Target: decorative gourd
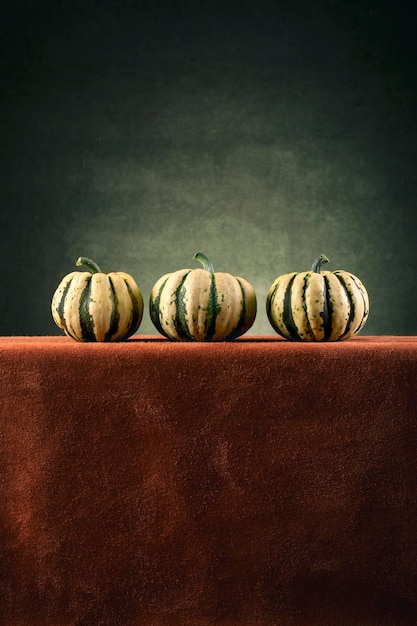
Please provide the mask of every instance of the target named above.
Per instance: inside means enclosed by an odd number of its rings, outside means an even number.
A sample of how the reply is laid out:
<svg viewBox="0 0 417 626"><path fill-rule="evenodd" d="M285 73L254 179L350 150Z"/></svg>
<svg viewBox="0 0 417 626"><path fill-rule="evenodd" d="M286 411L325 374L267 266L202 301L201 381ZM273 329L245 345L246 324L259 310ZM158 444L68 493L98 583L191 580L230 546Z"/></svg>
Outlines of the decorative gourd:
<svg viewBox="0 0 417 626"><path fill-rule="evenodd" d="M197 252L194 257L202 264L203 269L184 269L162 276L155 284L151 292L149 306L151 320L156 328L161 334L174 341L225 341L232 340L244 334L254 323L257 307L256 297L253 287L243 278L235 277L228 273L214 272L211 262L203 253Z"/></svg>
<svg viewBox="0 0 417 626"><path fill-rule="evenodd" d="M122 341L126 339L136 332L141 322L143 314L143 299L140 291L135 281L130 275L123 272L116 272L104 274L94 262L85 257L80 257L76 262L76 266L85 266L90 272L75 271L64 277L58 286L53 296L51 305L52 315L55 322L67 335L79 341L90 342L99 342Z"/></svg>
<svg viewBox="0 0 417 626"><path fill-rule="evenodd" d="M294 272L279 276L272 285L267 295L266 309L269 320L276 332L287 339L299 341L335 341L344 340L358 333L363 327L369 315L369 297L363 284L356 276L343 270L329 271L321 271L321 266L329 260L322 254L313 264L311 271L298 273Z"/></svg>

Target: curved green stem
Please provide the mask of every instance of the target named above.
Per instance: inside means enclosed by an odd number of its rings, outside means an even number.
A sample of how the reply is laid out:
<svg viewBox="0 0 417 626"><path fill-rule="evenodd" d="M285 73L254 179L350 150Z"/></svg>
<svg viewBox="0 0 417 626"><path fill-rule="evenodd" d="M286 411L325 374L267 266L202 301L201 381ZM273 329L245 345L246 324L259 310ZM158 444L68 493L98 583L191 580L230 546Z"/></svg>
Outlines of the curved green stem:
<svg viewBox="0 0 417 626"><path fill-rule="evenodd" d="M202 265L204 270L208 271L209 273L214 274L214 269L212 264L208 257L203 253L202 252L198 252L194 255L194 259L198 260Z"/></svg>
<svg viewBox="0 0 417 626"><path fill-rule="evenodd" d="M79 257L76 262L77 267L78 266L83 266L87 268L92 274L97 273L101 273L101 270L99 266L94 262L90 259L86 257Z"/></svg>
<svg viewBox="0 0 417 626"><path fill-rule="evenodd" d="M329 262L329 260L325 254L321 254L314 262L312 266L311 271L316 273L320 273L323 264Z"/></svg>

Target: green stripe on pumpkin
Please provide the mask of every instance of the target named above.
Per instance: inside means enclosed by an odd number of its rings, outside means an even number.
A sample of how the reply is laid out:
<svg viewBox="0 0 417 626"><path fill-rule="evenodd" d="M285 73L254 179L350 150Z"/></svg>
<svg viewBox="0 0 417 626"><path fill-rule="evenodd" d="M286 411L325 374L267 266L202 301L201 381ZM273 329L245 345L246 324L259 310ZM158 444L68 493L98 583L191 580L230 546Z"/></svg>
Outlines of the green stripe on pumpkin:
<svg viewBox="0 0 417 626"><path fill-rule="evenodd" d="M96 337L95 333L94 322L89 310L90 304L90 287L91 277L90 277L80 296L79 305L79 315L80 323L82 331L82 338L77 337L77 339L82 339L83 341L94 342L96 341Z"/></svg>
<svg viewBox="0 0 417 626"><path fill-rule="evenodd" d="M120 315L118 309L119 304L115 288L112 280L109 275L109 282L111 294L111 298L112 308L109 328L105 335L105 341L109 341L118 331L119 329Z"/></svg>
<svg viewBox="0 0 417 626"><path fill-rule="evenodd" d="M325 305L322 314L324 329L324 341L328 341L332 333L332 321L333 307L330 296L329 282L326 275L323 275L325 290L325 300L324 298Z"/></svg>
<svg viewBox="0 0 417 626"><path fill-rule="evenodd" d="M175 292L175 303L176 313L173 321L177 334L182 340L191 341L195 340L190 332L187 321L187 314L186 297L187 291L184 285L186 279L190 272L188 272L183 277Z"/></svg>
<svg viewBox="0 0 417 626"><path fill-rule="evenodd" d="M282 320L284 325L288 332L287 337L293 340L301 340L299 333L294 321L292 309L292 288L296 275L292 276L288 284L285 292L284 303L283 316Z"/></svg>
<svg viewBox="0 0 417 626"><path fill-rule="evenodd" d="M221 310L221 307L218 301L218 295L215 278L215 274L211 274L210 291L207 311L206 326L206 333L205 340L209 341L212 340L216 332L216 326L217 318Z"/></svg>
<svg viewBox="0 0 417 626"><path fill-rule="evenodd" d="M305 325L304 323L306 334L312 338L313 342L315 340L315 336L312 329L310 321L309 313L306 298L306 293L309 285L309 281L311 277L311 273L307 272L304 276L303 282L304 282L301 296L302 308L304 312L305 318Z"/></svg>

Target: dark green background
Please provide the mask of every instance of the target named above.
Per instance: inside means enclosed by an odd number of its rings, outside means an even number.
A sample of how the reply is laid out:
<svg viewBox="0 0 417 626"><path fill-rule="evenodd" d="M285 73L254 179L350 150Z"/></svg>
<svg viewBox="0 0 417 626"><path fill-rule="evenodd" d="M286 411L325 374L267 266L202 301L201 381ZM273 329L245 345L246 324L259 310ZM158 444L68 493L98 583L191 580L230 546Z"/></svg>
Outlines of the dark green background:
<svg viewBox="0 0 417 626"><path fill-rule="evenodd" d="M363 334L417 334L416 167L416 91L415 2L296 2L139 2L4 1L1 10L1 237L3 268L0 307L0 334L60 334L50 315L50 299L61 277L73 270L77 256L90 256L106 271L123 270L134 275L147 301L152 286L163 273L197 265L192 259L198 249L210 256L216 269L243 276L254 285L259 301L257 320L251 333L272 334L263 304L269 287L279 273L309 269L314 258L323 252L332 260L328 269L346 269L358 275L369 289L372 310ZM139 333L155 333L146 310Z"/></svg>

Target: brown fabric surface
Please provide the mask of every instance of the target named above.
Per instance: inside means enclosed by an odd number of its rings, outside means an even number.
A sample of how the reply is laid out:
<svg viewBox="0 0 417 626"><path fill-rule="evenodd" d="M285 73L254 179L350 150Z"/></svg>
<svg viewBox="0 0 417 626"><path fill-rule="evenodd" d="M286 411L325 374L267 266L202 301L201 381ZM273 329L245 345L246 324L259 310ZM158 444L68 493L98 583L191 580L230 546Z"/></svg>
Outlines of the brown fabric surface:
<svg viewBox="0 0 417 626"><path fill-rule="evenodd" d="M136 337L123 344L81 344L64 337L9 337L0 339L0 626L288 626L400 626L417 624L417 337L357 337L338 344L297 344L274 337L247 337L230 344L178 344L154 337Z"/></svg>

